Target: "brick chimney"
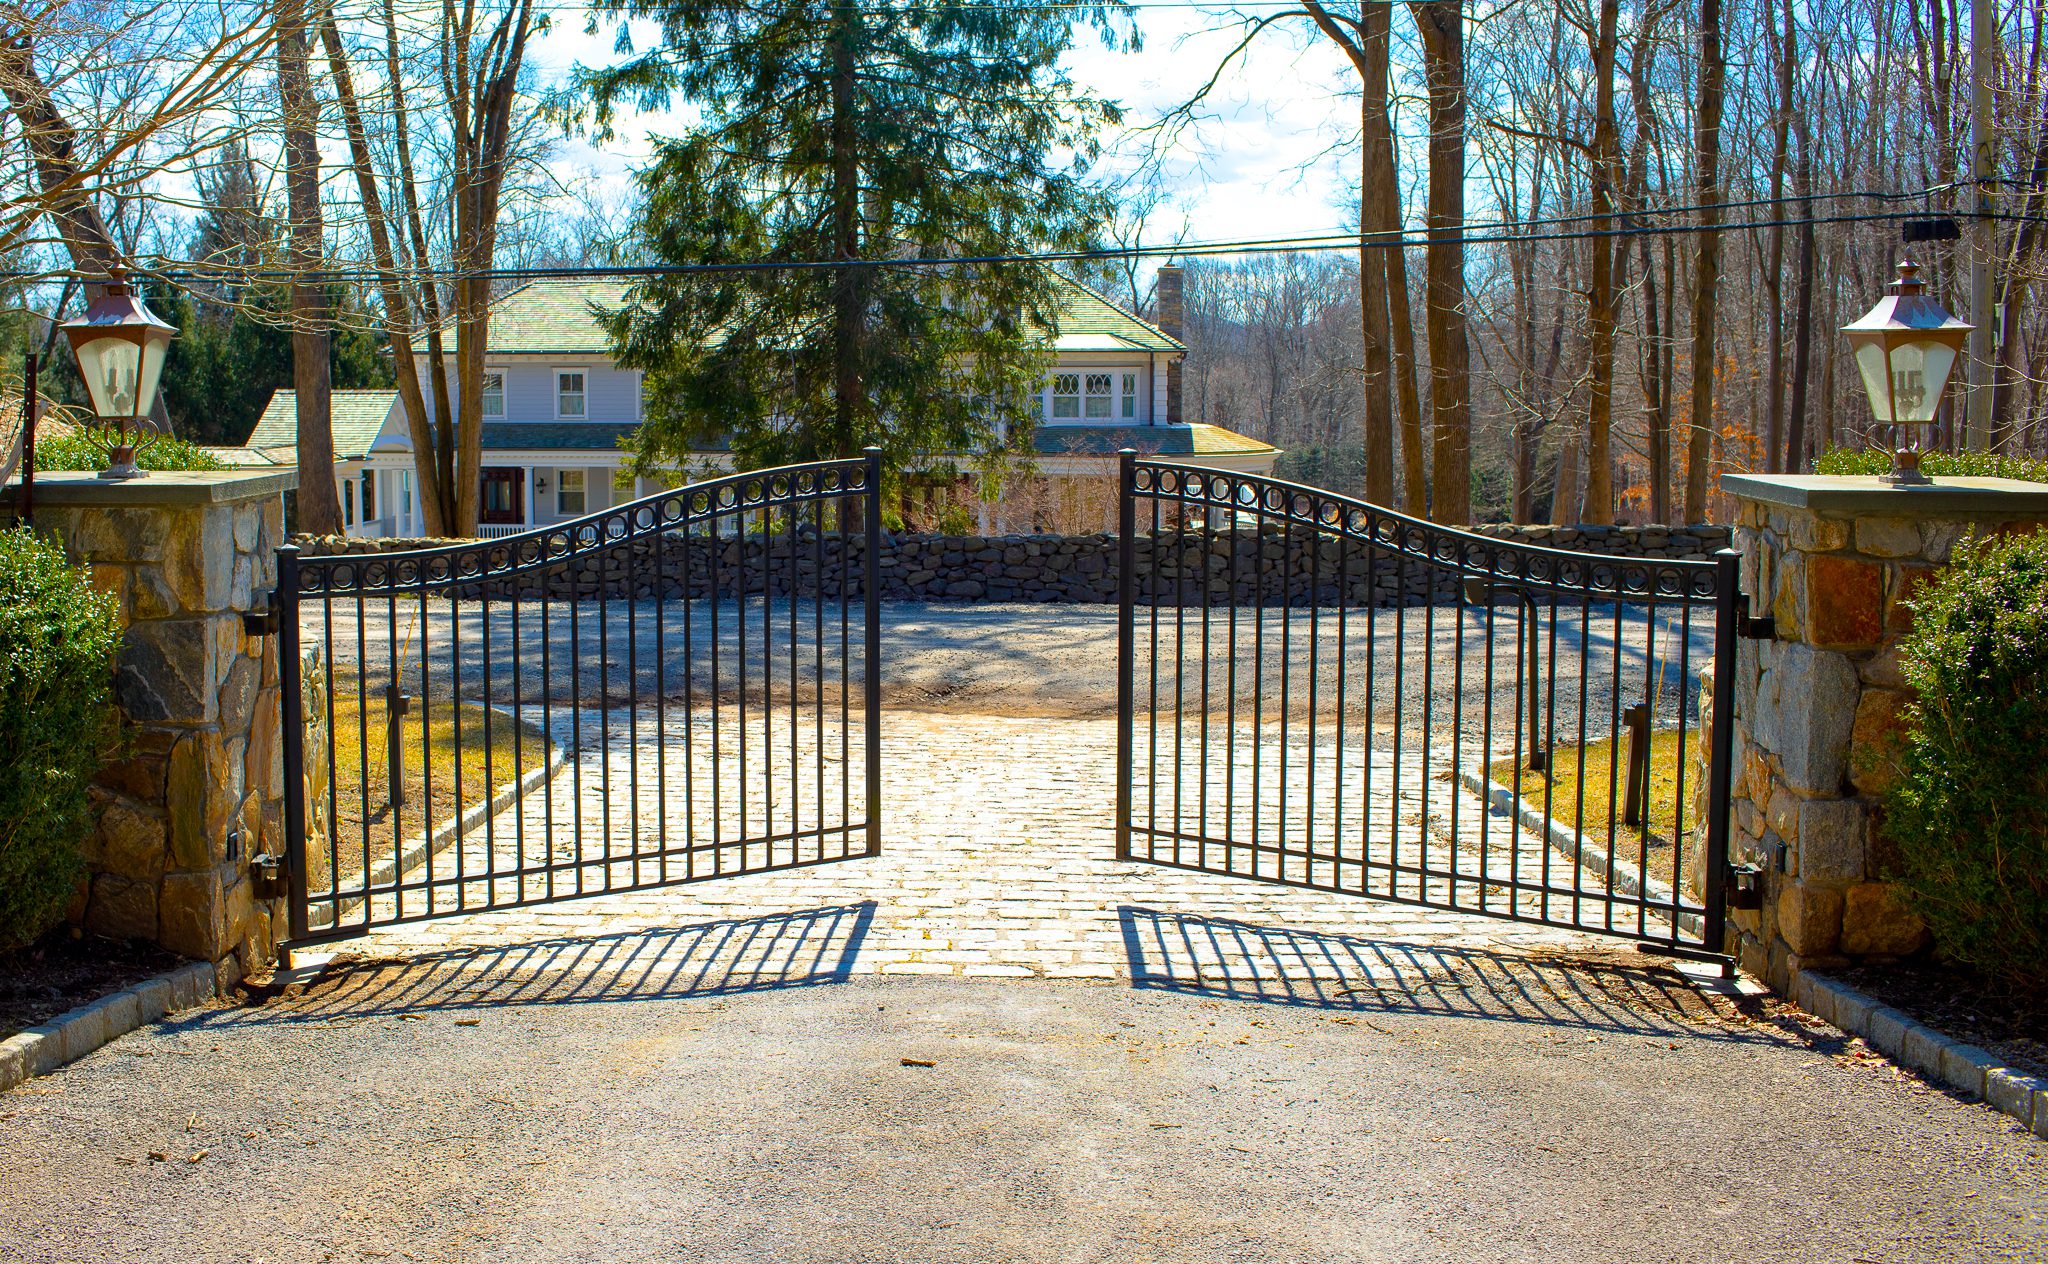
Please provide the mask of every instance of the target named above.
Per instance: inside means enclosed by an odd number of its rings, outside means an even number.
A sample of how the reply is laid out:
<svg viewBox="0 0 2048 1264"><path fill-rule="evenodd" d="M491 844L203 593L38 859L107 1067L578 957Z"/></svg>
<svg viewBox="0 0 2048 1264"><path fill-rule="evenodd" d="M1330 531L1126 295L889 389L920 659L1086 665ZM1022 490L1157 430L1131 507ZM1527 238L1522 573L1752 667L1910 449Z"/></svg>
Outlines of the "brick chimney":
<svg viewBox="0 0 2048 1264"><path fill-rule="evenodd" d="M1156 283L1155 322L1161 330L1177 340L1183 338L1183 290L1184 270L1180 265L1166 264L1158 269ZM1175 355L1167 364L1166 424L1182 423L1182 373L1181 356Z"/></svg>

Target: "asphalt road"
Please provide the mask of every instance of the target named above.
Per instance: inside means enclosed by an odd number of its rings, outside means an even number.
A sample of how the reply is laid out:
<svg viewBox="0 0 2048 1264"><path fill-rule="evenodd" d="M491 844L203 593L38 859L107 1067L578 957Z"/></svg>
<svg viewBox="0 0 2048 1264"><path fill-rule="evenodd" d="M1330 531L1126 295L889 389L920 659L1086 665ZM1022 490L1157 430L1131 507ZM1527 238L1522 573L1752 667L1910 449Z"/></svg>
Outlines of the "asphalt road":
<svg viewBox="0 0 2048 1264"><path fill-rule="evenodd" d="M2048 1257L2048 1147L1994 1112L1935 1093L1882 1063L1866 1063L1828 1030L1708 1005L1627 957L1569 971L1473 950L1423 950L1403 976L1297 992L1284 983L1220 988L1189 978L1131 986L966 980L783 980L705 970L655 976L627 965L595 979L527 976L517 947L354 974L261 1008L204 1010L123 1039L57 1075L0 1096L0 1259L12 1261L860 1261L1886 1261L2022 1260Z"/></svg>

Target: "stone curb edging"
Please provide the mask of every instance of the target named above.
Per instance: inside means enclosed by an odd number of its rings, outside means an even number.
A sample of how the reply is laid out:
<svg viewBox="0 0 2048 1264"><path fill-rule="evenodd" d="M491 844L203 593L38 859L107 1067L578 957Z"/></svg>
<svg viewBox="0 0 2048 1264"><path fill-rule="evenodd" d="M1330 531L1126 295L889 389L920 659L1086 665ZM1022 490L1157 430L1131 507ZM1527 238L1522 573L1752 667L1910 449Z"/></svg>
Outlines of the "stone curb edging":
<svg viewBox="0 0 2048 1264"><path fill-rule="evenodd" d="M220 984L216 966L204 962L195 962L118 991L0 1041L0 1093L34 1077L45 1075L146 1024L200 1004L218 995Z"/></svg>
<svg viewBox="0 0 2048 1264"><path fill-rule="evenodd" d="M2005 1068L1991 1052L1956 1040L1843 984L1810 971L1794 971L1787 999L1800 1009L1862 1039L1890 1059L1937 1082L1992 1106L2042 1137L2048 1139L2048 1079ZM1518 819L1525 828L1541 831L1554 849L1568 859L1584 864L1588 852L1599 866L1607 861L1606 851L1588 839L1583 851L1571 835L1526 802ZM1512 811L1512 791L1462 768L1458 770L1459 783L1505 815ZM1640 877L1627 862L1615 860L1616 888L1631 894L1642 893ZM1659 884L1652 882L1652 898L1669 898Z"/></svg>
<svg viewBox="0 0 2048 1264"><path fill-rule="evenodd" d="M2048 1078L2029 1075L2003 1066L1993 1054L1979 1047L1961 1043L1840 982L1801 969L1793 974L1788 998L1802 1010L1864 1040L1887 1057L1925 1077L1980 1100L2011 1117L2040 1137L2048 1138Z"/></svg>

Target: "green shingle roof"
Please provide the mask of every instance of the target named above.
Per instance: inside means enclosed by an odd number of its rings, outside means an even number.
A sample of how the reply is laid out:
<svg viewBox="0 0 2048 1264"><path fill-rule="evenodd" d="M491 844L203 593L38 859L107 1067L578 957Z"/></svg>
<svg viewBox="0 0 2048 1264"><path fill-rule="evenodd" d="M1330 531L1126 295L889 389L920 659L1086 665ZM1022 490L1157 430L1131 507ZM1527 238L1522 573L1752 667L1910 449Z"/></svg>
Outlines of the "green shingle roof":
<svg viewBox="0 0 2048 1264"><path fill-rule="evenodd" d="M333 390L331 410L334 452L336 460L354 460L363 457L378 435L397 395L393 389ZM296 450L296 390L283 389L275 391L244 447L270 449L279 448Z"/></svg>
<svg viewBox="0 0 2048 1264"><path fill-rule="evenodd" d="M481 429L481 447L486 450L543 449L618 451L621 439L637 428L637 423L570 422L566 423L514 423L486 422Z"/></svg>
<svg viewBox="0 0 2048 1264"><path fill-rule="evenodd" d="M610 354L610 342L592 315L592 307L615 308L623 304L627 283L618 279L568 278L535 280L501 297L493 306L489 330L490 354ZM1139 350L1173 353L1182 350L1182 344L1089 288L1062 275L1063 303L1056 346L1059 350ZM425 349L423 338L415 346Z"/></svg>

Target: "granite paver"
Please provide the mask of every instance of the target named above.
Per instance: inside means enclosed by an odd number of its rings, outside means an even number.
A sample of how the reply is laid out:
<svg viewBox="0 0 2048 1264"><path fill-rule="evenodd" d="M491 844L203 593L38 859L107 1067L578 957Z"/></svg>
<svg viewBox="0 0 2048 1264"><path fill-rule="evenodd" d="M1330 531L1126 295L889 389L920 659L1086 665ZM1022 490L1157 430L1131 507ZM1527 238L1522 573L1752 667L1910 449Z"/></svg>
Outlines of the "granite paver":
<svg viewBox="0 0 2048 1264"><path fill-rule="evenodd" d="M532 944L531 969L571 969L597 940L658 930L674 933L635 941L665 967L717 945L721 970L786 975L811 956L841 973L1081 978L1352 979L1382 970L1385 945L1589 948L1599 941L1574 931L1113 858L1115 722L1105 720L894 712L884 716L884 822L881 854L384 927L350 947L377 955ZM557 890L643 881L741 863L737 846L662 860L613 859L628 855L637 828L643 854L657 837L680 843L686 791L700 843L712 828L707 720L694 719L687 792L679 732L664 743L618 719L584 726L585 747L544 793L438 856L438 901L533 898L545 893L551 856ZM1497 879L1518 864L1526 877L1548 863L1553 887L1572 885L1570 867L1441 776L1427 776L1411 752L1397 788L1390 754L1380 753L1368 795L1353 791L1342 828L1357 830L1364 812L1385 837L1396 817L1411 849L1426 817L1439 842L1456 813L1465 898L1478 894L1481 855ZM860 817L859 733L841 751L836 727L795 726L795 793L765 804L759 787L787 784L790 731L762 732L757 716L749 735L751 793L745 812L752 833L796 833L797 841L749 848L750 863L799 861L813 855L818 808L827 824ZM719 817L728 838L739 820L737 739L729 713L724 722ZM1277 823L1278 740L1262 743L1268 824ZM1311 768L1296 734L1289 776L1299 806ZM1286 877L1330 881L1334 866L1295 860ZM1509 897L1497 881L1487 887L1498 909ZM578 823L587 862L573 867ZM655 760L669 761L665 782L652 775ZM1540 895L1522 891L1523 909L1535 910ZM1140 796L1140 819L1160 809ZM1566 913L1568 901L1553 896L1552 914ZM853 816L839 816L842 789ZM1396 890L1419 894L1412 877Z"/></svg>

